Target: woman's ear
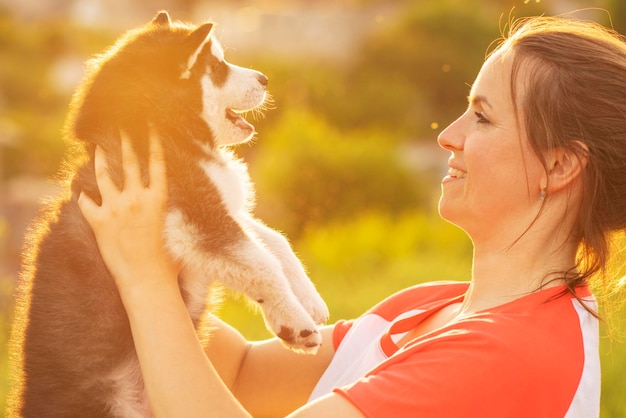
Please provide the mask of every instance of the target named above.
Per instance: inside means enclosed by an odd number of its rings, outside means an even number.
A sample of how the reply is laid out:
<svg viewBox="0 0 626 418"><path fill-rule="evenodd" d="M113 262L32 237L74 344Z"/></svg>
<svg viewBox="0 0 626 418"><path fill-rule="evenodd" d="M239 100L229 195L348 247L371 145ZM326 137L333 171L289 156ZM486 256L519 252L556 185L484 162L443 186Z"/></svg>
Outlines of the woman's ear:
<svg viewBox="0 0 626 418"><path fill-rule="evenodd" d="M551 194L561 190L569 186L580 177L588 162L589 148L582 142L577 140L572 142L572 147L560 147L555 149L550 152L547 159L548 176L547 187L547 193Z"/></svg>

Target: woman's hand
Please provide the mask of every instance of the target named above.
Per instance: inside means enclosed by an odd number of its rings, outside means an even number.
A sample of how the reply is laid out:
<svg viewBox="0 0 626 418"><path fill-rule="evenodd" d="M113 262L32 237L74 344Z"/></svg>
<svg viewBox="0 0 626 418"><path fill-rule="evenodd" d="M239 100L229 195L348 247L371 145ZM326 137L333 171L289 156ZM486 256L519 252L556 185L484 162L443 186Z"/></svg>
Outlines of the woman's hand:
<svg viewBox="0 0 626 418"><path fill-rule="evenodd" d="M177 279L179 268L164 247L163 229L167 208L167 182L164 152L160 140L152 130L150 134L149 171L150 181L147 187L143 184L138 159L132 148L129 138L123 133L121 142L123 171L124 175L123 190L119 190L109 176L106 156L101 148L96 148L95 159L96 180L102 197L102 205L98 205L84 193L79 196L78 205L94 232L102 258L113 276L122 295L134 287L149 284L150 280Z"/></svg>

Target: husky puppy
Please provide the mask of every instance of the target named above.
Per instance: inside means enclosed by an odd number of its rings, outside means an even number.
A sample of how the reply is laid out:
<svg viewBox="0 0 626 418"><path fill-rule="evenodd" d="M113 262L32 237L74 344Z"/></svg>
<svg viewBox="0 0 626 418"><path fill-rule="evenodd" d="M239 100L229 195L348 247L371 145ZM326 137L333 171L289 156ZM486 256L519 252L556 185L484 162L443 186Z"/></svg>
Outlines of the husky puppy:
<svg viewBox="0 0 626 418"><path fill-rule="evenodd" d="M147 178L148 134L150 125L158 133L165 149L170 201L164 231L167 247L183 266L179 279L181 292L201 339L206 339L210 326L205 320L214 282L241 291L261 307L267 327L295 351L314 352L322 342L316 326L326 321L329 312L284 237L251 217L252 190L245 165L223 147L244 142L254 136L254 129L239 113L260 107L265 100L267 79L262 73L226 63L221 47L212 36L212 23L197 26L171 21L167 12L159 12L150 23L123 36L116 44L90 62L90 70L74 96L66 126L66 140L74 147L64 166L66 194L47 205L28 236L18 290L10 351L14 383L9 400L9 416L42 417L151 417L127 318L113 280L100 257L92 232L76 204L81 191L101 203L95 179L93 158L96 145L104 150L113 182L123 188L120 131L127 132Z"/></svg>

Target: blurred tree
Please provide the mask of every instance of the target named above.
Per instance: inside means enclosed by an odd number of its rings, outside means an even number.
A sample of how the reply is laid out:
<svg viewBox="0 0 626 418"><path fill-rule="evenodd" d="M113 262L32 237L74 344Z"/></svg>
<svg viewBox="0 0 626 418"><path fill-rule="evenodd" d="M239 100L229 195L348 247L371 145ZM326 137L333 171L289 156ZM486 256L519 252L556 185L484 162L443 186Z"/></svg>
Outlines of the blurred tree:
<svg viewBox="0 0 626 418"><path fill-rule="evenodd" d="M291 238L297 238L306 228L318 226L333 220L350 219L362 210L380 210L393 215L429 202L433 187L430 183L413 177L407 169L400 164L396 144L385 136L371 132L340 132L322 119L304 111L289 111L284 113L274 128L264 134L264 144L259 149L251 165L251 175L256 184L259 197L257 215L274 227L282 228Z"/></svg>
<svg viewBox="0 0 626 418"><path fill-rule="evenodd" d="M6 148L4 158L4 177L8 178L21 173L48 175L56 171L65 149L61 131L71 92L72 86L61 85L61 79L55 77L54 67L68 57L75 57L75 71L80 75L82 62L95 51L101 50L112 41L113 36L105 32L76 26L67 21L57 20L38 22L25 22L16 20L6 12L0 12L0 106L0 135L11 138L11 146ZM68 68L62 68L59 77L67 75Z"/></svg>
<svg viewBox="0 0 626 418"><path fill-rule="evenodd" d="M312 98L313 106L321 110L333 124L345 128L371 126L397 133L396 138L433 138L432 129L444 126L458 116L466 107L465 96L479 69L491 42L500 35L499 18L501 26L506 22L513 5L519 5L514 11L516 16L539 14L547 10L543 4L506 0L486 0L479 3L453 0L441 0L425 2L405 2L403 11L381 31L373 33L364 43L356 58L345 72L340 84Z"/></svg>

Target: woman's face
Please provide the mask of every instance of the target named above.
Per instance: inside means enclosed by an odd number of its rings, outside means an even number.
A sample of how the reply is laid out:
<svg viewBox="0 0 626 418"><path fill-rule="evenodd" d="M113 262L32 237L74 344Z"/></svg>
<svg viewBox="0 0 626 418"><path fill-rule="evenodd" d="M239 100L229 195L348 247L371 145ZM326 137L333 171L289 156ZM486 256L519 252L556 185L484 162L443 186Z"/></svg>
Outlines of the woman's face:
<svg viewBox="0 0 626 418"><path fill-rule="evenodd" d="M441 147L451 152L448 175L442 180L442 193L439 206L441 216L465 230L474 241L496 237L510 237L509 244L523 233L537 214L541 203L539 197L543 180L543 167L531 148L523 128L522 115L523 109L519 106L516 114L511 95L511 55L506 56L499 51L486 61L471 88L468 109L439 135L438 141ZM517 85L517 97L523 97L524 90L522 85ZM518 79L524 79L524 68L522 64Z"/></svg>

